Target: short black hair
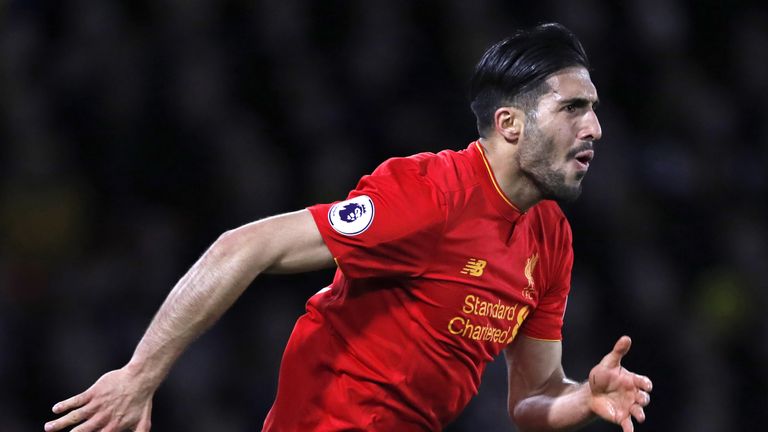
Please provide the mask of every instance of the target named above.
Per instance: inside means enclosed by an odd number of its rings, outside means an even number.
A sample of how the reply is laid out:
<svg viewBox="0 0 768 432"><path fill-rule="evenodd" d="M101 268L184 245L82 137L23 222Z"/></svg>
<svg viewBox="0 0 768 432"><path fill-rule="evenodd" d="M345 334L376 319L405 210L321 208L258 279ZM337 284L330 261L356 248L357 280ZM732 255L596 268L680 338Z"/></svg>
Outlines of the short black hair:
<svg viewBox="0 0 768 432"><path fill-rule="evenodd" d="M470 84L470 94L471 108L477 119L477 125L480 136L485 137L485 132L493 128L495 110L503 106L514 106L528 112L534 110L539 97L549 90L545 81L551 75L568 67L581 66L589 70L589 61L582 45L576 36L564 26L558 23L546 23L527 29L522 29L493 45L485 52L475 68Z"/></svg>

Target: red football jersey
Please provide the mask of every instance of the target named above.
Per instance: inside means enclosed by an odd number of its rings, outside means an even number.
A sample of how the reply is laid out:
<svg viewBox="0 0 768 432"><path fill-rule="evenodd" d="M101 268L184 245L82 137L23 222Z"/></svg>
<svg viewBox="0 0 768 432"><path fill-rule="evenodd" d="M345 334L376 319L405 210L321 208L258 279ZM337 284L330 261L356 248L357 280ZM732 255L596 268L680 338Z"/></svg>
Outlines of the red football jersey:
<svg viewBox="0 0 768 432"><path fill-rule="evenodd" d="M386 161L370 175L363 177L346 201L309 207L322 236L339 266L332 284L309 299L306 313L298 321L283 356L276 399L263 428L267 431L438 431L456 417L477 392L484 369L519 332L536 339L559 340L568 292L573 258L570 227L560 208L553 201L543 201L522 214L500 191L479 142L473 142L466 150L426 153Z"/></svg>

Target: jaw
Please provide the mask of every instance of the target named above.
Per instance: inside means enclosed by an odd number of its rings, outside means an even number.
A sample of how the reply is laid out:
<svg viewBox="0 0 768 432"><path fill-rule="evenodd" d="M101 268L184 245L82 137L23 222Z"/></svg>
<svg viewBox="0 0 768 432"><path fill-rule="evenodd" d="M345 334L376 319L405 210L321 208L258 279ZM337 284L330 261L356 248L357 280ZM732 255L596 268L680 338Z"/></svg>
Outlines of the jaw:
<svg viewBox="0 0 768 432"><path fill-rule="evenodd" d="M587 171L583 171L567 170L564 166L559 169L553 168L546 170L533 170L528 176L534 184L540 193L542 199L548 199L560 202L572 202L580 195L582 188L582 181Z"/></svg>

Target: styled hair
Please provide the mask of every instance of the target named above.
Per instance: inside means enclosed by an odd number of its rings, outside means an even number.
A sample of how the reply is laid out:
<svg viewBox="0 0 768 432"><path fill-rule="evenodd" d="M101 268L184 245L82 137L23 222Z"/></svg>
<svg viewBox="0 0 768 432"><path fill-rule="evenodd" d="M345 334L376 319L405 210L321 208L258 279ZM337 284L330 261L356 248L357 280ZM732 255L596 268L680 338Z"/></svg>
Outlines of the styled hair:
<svg viewBox="0 0 768 432"><path fill-rule="evenodd" d="M486 132L493 129L495 111L501 106L513 106L529 113L533 112L537 106L538 99L549 90L546 80L549 76L568 67L581 66L589 70L589 61L582 45L576 36L560 23L546 23L532 28L519 30L507 38L496 43L485 52L475 68L470 83L470 94L471 108L477 119L477 126L480 136L485 137Z"/></svg>

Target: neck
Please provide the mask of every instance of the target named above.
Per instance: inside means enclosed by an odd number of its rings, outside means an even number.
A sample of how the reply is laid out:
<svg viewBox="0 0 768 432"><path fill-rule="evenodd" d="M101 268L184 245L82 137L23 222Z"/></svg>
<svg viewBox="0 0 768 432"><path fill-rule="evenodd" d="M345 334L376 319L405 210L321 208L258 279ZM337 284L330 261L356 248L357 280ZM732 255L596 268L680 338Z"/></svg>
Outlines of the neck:
<svg viewBox="0 0 768 432"><path fill-rule="evenodd" d="M487 160L493 172L496 181L499 187L505 195L521 212L525 212L540 201L542 197L541 193L535 185L520 169L516 156L517 144L508 142L497 136L489 138L482 138L478 141L482 146Z"/></svg>

